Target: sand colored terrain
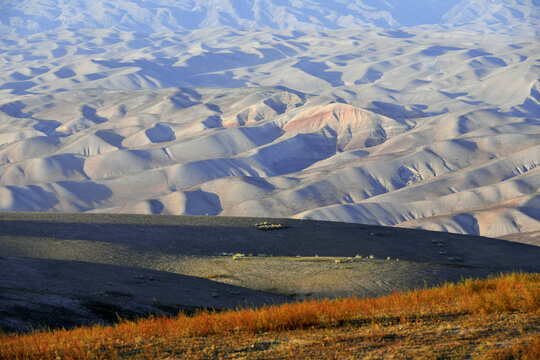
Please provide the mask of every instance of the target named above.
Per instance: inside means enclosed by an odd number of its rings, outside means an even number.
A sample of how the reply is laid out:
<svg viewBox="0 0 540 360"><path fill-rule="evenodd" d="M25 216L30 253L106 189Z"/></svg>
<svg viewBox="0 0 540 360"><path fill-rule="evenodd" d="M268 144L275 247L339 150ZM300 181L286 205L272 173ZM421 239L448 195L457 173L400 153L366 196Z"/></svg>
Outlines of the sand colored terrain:
<svg viewBox="0 0 540 360"><path fill-rule="evenodd" d="M27 330L31 327L52 326L71 326L99 321L106 322L116 321L117 316L130 317L154 313L176 314L180 310L193 311L199 308L214 308L219 309L277 303L321 297L376 296L460 279L512 271L539 271L539 247L489 238L397 228L342 223L283 219L198 216L157 216L147 215L3 213L0 217L0 286L2 293L0 299L1 327L6 331ZM261 230L255 225L265 221L270 224L282 224L282 229Z"/></svg>
<svg viewBox="0 0 540 360"><path fill-rule="evenodd" d="M160 1L137 3L122 1L75 4L70 0L26 1L17 9L3 4L1 21L12 26L2 30L0 60L0 211L96 212L189 215L262 216L340 221L426 229L512 239L537 245L540 225L538 164L540 107L538 10L533 1L412 1L405 7L398 1L377 2L354 1L347 7L337 2L311 2L288 4L279 2L197 1L179 5Z"/></svg>
<svg viewBox="0 0 540 360"><path fill-rule="evenodd" d="M27 331L33 328L72 326L161 313L194 312L200 309L227 309L324 297L375 296L463 279L515 271L538 272L540 268L540 11L537 0L402 0L302 1L263 0L125 1L23 0L0 3L0 331Z"/></svg>
<svg viewBox="0 0 540 360"><path fill-rule="evenodd" d="M141 2L126 0L83 2L71 0L19 0L16 7L8 2L1 3L0 33L28 34L65 28L112 28L124 31L135 31L144 33L226 27L249 29L258 28L309 30L376 27L385 28L396 28L438 24L448 26L462 26L504 33L522 32L526 29L535 32L530 22L540 18L537 0L410 0L405 3L400 0L351 0L344 2L337 0L286 1L278 0L201 0L174 2L159 0Z"/></svg>
<svg viewBox="0 0 540 360"><path fill-rule="evenodd" d="M416 113L410 116L385 115L356 101L344 104L329 96L316 96L290 90L270 88L215 89L211 88L172 88L152 91L125 91L83 90L51 95L26 95L1 107L4 123L0 151L0 208L5 211L104 212L158 214L250 216L274 216L390 225L494 236L538 231L539 226L538 193L539 135L537 121L522 115L475 109L437 115Z"/></svg>

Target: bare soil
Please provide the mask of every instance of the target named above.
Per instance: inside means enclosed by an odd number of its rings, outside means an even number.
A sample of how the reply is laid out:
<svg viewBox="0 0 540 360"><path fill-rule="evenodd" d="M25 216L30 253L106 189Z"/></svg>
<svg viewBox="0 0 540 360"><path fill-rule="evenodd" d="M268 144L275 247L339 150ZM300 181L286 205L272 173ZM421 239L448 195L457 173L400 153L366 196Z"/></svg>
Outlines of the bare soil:
<svg viewBox="0 0 540 360"><path fill-rule="evenodd" d="M175 314L181 310L190 312L202 308L222 309L294 301L308 298L385 295L394 291L420 288L467 277L479 277L517 270L539 272L540 247L496 239L436 232L345 223L275 219L198 216L174 216L44 213L0 213L0 327L5 331L26 331L32 328L48 327L69 327L96 322L111 323L119 317L130 318L155 313ZM282 224L281 228L263 231L255 225L265 221L269 224Z"/></svg>

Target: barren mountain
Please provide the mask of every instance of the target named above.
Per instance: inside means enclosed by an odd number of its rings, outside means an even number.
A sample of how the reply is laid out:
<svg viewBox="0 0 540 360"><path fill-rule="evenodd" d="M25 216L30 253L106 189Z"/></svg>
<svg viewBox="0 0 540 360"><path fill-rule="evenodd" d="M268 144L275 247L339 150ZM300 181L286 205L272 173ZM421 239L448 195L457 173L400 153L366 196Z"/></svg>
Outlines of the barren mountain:
<svg viewBox="0 0 540 360"><path fill-rule="evenodd" d="M506 32L511 30L527 28L531 31L535 30L534 24L540 17L538 0L481 0L477 1L461 0L360 0L210 0L168 1L164 0L142 1L124 0L102 1L47 0L39 1L31 0L13 1L3 0L0 5L0 32L25 34L69 28L73 29L88 28L98 29L113 28L124 31L134 31L148 33L221 27L244 28L265 28L287 30L321 30L366 27L407 27L431 24L451 26L470 24Z"/></svg>
<svg viewBox="0 0 540 360"><path fill-rule="evenodd" d="M0 2L0 75L0 211L98 212L289 217L403 226L507 238L535 243L540 229L539 180L540 148L540 54L537 1L409 1L405 8L402 1L209 1L55 1ZM527 238L511 234L531 233Z"/></svg>

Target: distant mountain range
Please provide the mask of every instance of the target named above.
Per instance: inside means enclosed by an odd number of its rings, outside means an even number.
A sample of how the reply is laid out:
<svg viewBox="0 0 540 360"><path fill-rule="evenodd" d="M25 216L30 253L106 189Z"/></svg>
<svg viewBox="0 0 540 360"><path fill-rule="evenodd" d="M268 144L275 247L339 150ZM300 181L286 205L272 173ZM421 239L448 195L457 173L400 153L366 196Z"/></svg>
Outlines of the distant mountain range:
<svg viewBox="0 0 540 360"><path fill-rule="evenodd" d="M540 40L539 0L174 0L0 0L0 211L88 212L279 217L341 221L484 235L540 244Z"/></svg>
<svg viewBox="0 0 540 360"><path fill-rule="evenodd" d="M90 0L86 1L76 0L5 0L0 2L0 33L29 34L65 28L116 28L120 30L149 33L222 27L241 28L262 28L296 30L321 30L366 27L410 27L433 24L444 26L472 25L479 28L507 32L526 29L534 31L540 15L540 0L322 0L183 0L179 1L157 0L148 1L138 0L118 0L112 1Z"/></svg>

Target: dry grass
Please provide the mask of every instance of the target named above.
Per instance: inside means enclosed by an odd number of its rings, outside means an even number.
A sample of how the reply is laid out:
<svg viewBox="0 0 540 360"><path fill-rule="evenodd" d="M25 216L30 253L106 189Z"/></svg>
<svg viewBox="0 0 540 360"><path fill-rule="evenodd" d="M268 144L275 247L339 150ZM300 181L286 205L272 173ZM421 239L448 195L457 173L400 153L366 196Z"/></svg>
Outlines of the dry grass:
<svg viewBox="0 0 540 360"><path fill-rule="evenodd" d="M509 346L505 348L495 350L491 352L491 358L495 360L517 359L530 360L536 360L540 359L540 335L535 335L525 339L519 339L515 341Z"/></svg>
<svg viewBox="0 0 540 360"><path fill-rule="evenodd" d="M468 356L502 359L523 358L540 358L540 275L515 273L483 280L466 280L460 283L405 293L395 293L381 298L326 300L214 313L202 312L192 316L180 315L176 318L156 317L134 321L122 321L114 326L96 326L73 329L6 335L0 336L0 358L28 359L85 358L284 358L363 358L367 357L428 358L462 358Z"/></svg>

